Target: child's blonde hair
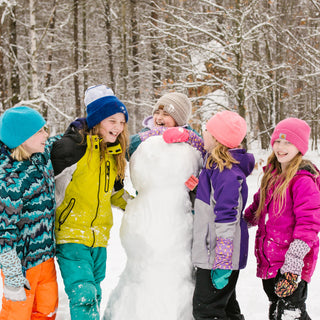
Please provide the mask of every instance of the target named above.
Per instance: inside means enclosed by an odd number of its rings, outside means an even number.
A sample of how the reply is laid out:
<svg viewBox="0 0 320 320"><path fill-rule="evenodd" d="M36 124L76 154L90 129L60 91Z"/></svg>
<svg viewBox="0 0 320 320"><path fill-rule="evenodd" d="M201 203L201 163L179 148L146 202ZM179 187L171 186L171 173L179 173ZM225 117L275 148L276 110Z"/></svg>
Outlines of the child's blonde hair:
<svg viewBox="0 0 320 320"><path fill-rule="evenodd" d="M278 204L278 211L276 214L280 215L285 201L287 188L290 182L300 168L306 166L310 167L312 173L318 176L318 172L312 163L308 160L304 160L302 155L300 152L291 160L286 168L284 173L281 168L281 163L278 161L274 152L268 158L265 171L261 181L260 192L260 199L258 208L255 214L256 219L258 220L265 205L266 196L269 189L275 187L273 194L274 199Z"/></svg>
<svg viewBox="0 0 320 320"><path fill-rule="evenodd" d="M208 157L206 164L206 168L208 169L212 168L213 165L215 165L215 168L218 168L220 172L225 168L231 169L232 168L232 164L236 164L240 162L234 159L229 151L229 148L217 141L217 144L213 149Z"/></svg>
<svg viewBox="0 0 320 320"><path fill-rule="evenodd" d="M31 156L31 154L25 150L25 148L21 145L19 145L19 146L13 149L11 155L12 158L18 161L21 161L29 159Z"/></svg>
<svg viewBox="0 0 320 320"><path fill-rule="evenodd" d="M122 181L125 177L125 171L127 162L125 157L125 153L128 145L129 143L129 134L128 127L127 123L124 124L124 128L123 130L118 137L118 140L120 144L122 151L121 153L115 154L113 155L115 159L116 163L117 171L117 178L121 179ZM89 130L89 136L91 143L91 149L90 151L92 155L93 145L93 135L98 135L100 122L99 124ZM107 144L101 140L100 141L100 154L101 164L104 163L105 159L105 155L107 148ZM92 156L89 156L89 160L90 158Z"/></svg>

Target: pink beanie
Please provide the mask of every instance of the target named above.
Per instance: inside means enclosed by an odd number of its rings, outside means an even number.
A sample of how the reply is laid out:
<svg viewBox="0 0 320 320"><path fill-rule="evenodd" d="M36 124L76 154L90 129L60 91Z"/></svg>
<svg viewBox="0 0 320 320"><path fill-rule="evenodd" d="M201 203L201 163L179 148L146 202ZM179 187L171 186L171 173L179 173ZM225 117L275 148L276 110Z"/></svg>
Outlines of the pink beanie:
<svg viewBox="0 0 320 320"><path fill-rule="evenodd" d="M310 133L311 130L308 124L304 121L300 119L294 118L288 118L281 121L277 124L271 137L271 145L273 146L275 140L280 139L284 139L295 145L298 150L304 155L307 152Z"/></svg>
<svg viewBox="0 0 320 320"><path fill-rule="evenodd" d="M219 142L229 148L234 148L238 147L246 135L247 127L246 121L241 117L238 113L230 111L223 111L219 112L209 119L206 125L206 127L210 134Z"/></svg>

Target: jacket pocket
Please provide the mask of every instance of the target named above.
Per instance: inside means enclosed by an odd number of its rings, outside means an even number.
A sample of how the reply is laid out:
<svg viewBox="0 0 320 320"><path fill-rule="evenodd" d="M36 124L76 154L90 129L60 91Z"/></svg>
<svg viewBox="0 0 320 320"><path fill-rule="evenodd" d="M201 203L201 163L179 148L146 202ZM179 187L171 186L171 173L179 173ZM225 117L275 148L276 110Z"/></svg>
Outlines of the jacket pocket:
<svg viewBox="0 0 320 320"><path fill-rule="evenodd" d="M76 201L75 198L71 198L67 206L61 213L59 217L58 223L59 221L59 226L58 230L60 231L61 230L61 226L64 224L71 212L74 206Z"/></svg>

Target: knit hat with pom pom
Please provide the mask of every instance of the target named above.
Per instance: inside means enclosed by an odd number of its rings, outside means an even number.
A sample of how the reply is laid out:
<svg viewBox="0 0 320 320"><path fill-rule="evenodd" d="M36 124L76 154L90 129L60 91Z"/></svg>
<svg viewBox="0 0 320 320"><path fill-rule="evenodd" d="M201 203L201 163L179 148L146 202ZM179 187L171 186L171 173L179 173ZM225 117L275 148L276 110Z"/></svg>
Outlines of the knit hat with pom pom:
<svg viewBox="0 0 320 320"><path fill-rule="evenodd" d="M97 85L89 87L86 91L85 94L84 102L87 109L87 118L86 118L89 129L93 128L96 125L106 118L111 116L117 113L124 113L126 122L128 121L128 114L127 110L125 106L114 94L113 90L104 85Z"/></svg>

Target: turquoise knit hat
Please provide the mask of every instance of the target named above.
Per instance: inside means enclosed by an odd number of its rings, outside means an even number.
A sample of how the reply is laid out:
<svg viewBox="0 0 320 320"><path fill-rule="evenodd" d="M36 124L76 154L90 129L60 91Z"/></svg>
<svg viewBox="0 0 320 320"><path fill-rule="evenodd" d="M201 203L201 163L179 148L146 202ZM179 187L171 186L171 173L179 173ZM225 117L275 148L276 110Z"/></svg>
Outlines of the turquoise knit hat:
<svg viewBox="0 0 320 320"><path fill-rule="evenodd" d="M0 118L0 140L11 149L16 148L32 136L42 128L46 123L44 119L39 112L29 107L25 106L18 106L6 110Z"/></svg>

